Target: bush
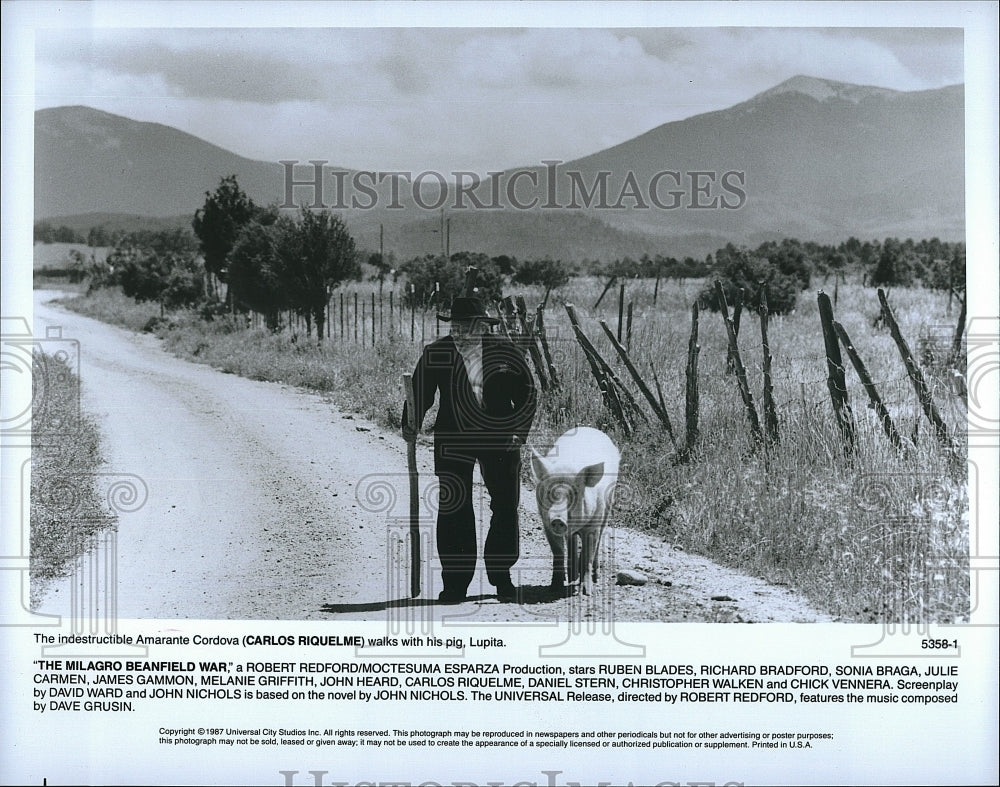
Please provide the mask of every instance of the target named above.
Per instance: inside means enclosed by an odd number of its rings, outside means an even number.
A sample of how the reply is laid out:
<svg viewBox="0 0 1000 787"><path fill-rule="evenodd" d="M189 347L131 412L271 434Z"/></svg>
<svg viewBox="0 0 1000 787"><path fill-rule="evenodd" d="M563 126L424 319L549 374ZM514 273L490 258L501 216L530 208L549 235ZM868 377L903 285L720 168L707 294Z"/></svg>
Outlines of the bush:
<svg viewBox="0 0 1000 787"><path fill-rule="evenodd" d="M195 304L205 296L204 268L196 256L194 241L190 234L182 230L160 232L139 232L123 237L108 256L107 264L114 272L114 282L121 285L123 293L138 302L157 301L165 308L176 308Z"/></svg>
<svg viewBox="0 0 1000 787"><path fill-rule="evenodd" d="M518 263L512 278L513 283L528 285L538 284L548 289L556 289L568 283L573 273L571 266L564 262L546 257L540 260L526 260Z"/></svg>
<svg viewBox="0 0 1000 787"><path fill-rule="evenodd" d="M713 311L722 311L713 282L717 278L721 280L727 301L731 306L735 301L740 288L744 289L744 304L756 309L762 284L766 287L768 311L776 314L789 313L795 308L798 292L802 290L801 280L795 276L782 272L767 259L756 255L743 247L737 248L729 244L717 252L714 274L699 295L699 301Z"/></svg>

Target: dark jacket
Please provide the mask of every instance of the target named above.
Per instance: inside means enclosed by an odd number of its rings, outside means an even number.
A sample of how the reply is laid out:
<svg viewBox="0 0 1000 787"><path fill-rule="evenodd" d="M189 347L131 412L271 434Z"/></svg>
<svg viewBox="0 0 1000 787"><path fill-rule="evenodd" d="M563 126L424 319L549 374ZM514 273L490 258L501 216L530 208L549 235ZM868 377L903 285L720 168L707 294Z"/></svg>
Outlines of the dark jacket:
<svg viewBox="0 0 1000 787"><path fill-rule="evenodd" d="M416 409L420 423L439 393L439 411L434 427L436 458L443 447L510 448L510 436L516 435L525 443L536 410L537 398L534 382L522 353L508 338L488 333L483 336L483 405L476 400L461 354L451 336L442 337L425 347L412 376ZM403 419L407 419L407 410L404 404Z"/></svg>

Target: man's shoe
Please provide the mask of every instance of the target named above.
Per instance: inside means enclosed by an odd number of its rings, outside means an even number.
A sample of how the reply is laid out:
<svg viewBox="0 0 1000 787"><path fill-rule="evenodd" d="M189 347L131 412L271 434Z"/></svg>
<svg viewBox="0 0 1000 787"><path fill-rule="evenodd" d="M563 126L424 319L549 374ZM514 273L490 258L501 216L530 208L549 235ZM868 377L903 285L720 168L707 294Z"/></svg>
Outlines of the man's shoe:
<svg viewBox="0 0 1000 787"><path fill-rule="evenodd" d="M510 581L497 585L496 594L499 601L505 603L516 602L520 600L520 594L518 589Z"/></svg>
<svg viewBox="0 0 1000 787"><path fill-rule="evenodd" d="M439 593L438 600L441 603L452 604L461 603L466 601L466 592L457 590L443 590Z"/></svg>

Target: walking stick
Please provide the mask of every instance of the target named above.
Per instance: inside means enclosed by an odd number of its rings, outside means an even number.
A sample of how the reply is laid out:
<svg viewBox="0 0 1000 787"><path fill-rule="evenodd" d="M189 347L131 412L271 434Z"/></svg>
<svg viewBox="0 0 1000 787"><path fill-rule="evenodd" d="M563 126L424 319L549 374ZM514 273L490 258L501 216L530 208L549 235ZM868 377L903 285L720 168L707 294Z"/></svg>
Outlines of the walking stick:
<svg viewBox="0 0 1000 787"><path fill-rule="evenodd" d="M419 486L416 459L416 439L407 442L407 459L409 482L409 505L410 525L409 532L411 565L410 580L411 597L418 597L421 592L421 569L419 517ZM403 381L407 405L408 421L414 433L418 430L412 375L404 372Z"/></svg>

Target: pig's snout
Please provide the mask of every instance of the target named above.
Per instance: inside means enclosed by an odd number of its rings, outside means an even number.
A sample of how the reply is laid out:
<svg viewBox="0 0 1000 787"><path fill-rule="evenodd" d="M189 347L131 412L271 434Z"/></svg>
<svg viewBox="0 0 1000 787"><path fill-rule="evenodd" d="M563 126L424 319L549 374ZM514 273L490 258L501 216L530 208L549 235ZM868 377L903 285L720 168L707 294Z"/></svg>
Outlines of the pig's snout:
<svg viewBox="0 0 1000 787"><path fill-rule="evenodd" d="M556 518L549 521L549 529L553 535L563 537L566 535L568 528L567 524L563 519Z"/></svg>

